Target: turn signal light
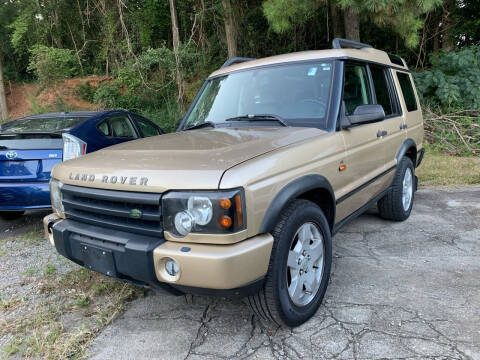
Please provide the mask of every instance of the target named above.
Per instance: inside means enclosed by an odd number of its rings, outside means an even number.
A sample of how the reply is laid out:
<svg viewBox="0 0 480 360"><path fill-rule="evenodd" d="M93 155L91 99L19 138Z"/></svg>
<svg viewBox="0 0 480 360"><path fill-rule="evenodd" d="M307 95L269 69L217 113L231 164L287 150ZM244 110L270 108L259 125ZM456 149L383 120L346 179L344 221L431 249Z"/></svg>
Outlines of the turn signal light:
<svg viewBox="0 0 480 360"><path fill-rule="evenodd" d="M222 209L227 210L230 208L232 204L230 199L228 198L222 198L219 200L219 204Z"/></svg>
<svg viewBox="0 0 480 360"><path fill-rule="evenodd" d="M243 216L243 209L241 200L240 195L236 195L235 198L235 203L237 218L238 225L239 227L243 227L244 223Z"/></svg>
<svg viewBox="0 0 480 360"><path fill-rule="evenodd" d="M220 225L224 228L229 228L232 224L233 223L232 219L228 216L226 215L224 215L220 217Z"/></svg>

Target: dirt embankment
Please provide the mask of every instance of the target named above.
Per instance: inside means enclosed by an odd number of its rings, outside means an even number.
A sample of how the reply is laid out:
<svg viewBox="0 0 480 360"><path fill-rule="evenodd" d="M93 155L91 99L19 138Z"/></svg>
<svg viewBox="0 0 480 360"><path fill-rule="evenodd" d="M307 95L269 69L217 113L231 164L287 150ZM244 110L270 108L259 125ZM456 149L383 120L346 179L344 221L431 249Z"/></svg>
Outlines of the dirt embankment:
<svg viewBox="0 0 480 360"><path fill-rule="evenodd" d="M88 76L90 77L67 79L54 85L42 88L39 84L33 83L22 84L12 83L5 84L9 114L10 119L14 119L36 113L50 111L59 111L60 104L72 110L95 110L97 107L93 104L80 98L77 94L76 88L79 83L86 83L88 80L92 86L96 87L101 83L112 79L106 76Z"/></svg>

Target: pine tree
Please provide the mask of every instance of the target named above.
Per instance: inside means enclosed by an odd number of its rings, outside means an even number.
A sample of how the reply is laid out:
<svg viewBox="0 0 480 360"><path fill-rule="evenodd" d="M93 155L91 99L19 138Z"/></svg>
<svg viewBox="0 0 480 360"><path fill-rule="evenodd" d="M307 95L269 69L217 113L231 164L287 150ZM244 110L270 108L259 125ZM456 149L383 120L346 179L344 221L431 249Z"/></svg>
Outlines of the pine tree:
<svg viewBox="0 0 480 360"><path fill-rule="evenodd" d="M407 47L413 48L418 44L419 38L418 32L422 25L421 15L442 4L442 0L396 0L392 1L380 0L365 1L361 0L330 0L338 7L344 10L345 33L347 38L354 40L360 40L360 18L370 19L380 27L390 27L402 38ZM290 29L295 22L306 22L314 13L327 5L326 0L265 0L263 4L264 13L274 31L279 32L284 32Z"/></svg>

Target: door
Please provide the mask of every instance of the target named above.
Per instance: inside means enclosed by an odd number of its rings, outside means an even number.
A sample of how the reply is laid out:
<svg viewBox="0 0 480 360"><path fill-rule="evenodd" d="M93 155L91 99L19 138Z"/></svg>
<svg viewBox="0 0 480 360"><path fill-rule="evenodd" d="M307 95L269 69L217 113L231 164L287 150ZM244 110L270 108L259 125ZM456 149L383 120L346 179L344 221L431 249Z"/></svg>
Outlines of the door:
<svg viewBox="0 0 480 360"><path fill-rule="evenodd" d="M406 138L405 127L405 119L402 115L402 111L396 90L392 75L391 70L383 66L377 65L369 65L373 86L376 103L382 105L385 113L385 119L382 123L383 138L382 141L382 151L384 155L384 160L386 170L393 169L396 165L396 155L399 149Z"/></svg>
<svg viewBox="0 0 480 360"><path fill-rule="evenodd" d="M385 167L381 133L384 125L382 120L373 122L361 124L341 131L346 145L347 153L344 163L344 170L340 172L348 184L340 193L337 200L337 221L341 220L362 206L379 193L383 191L383 185L377 186L376 181L385 171ZM376 103L371 83L367 65L362 63L344 63L344 84L342 106L344 115L352 115L357 106Z"/></svg>
<svg viewBox="0 0 480 360"><path fill-rule="evenodd" d="M398 85L401 91L401 102L404 110L405 124L405 136L414 140L414 141L419 149L422 145L424 132L423 127L423 121L421 109L419 105L418 97L415 91L411 74L400 71L395 71L398 82Z"/></svg>

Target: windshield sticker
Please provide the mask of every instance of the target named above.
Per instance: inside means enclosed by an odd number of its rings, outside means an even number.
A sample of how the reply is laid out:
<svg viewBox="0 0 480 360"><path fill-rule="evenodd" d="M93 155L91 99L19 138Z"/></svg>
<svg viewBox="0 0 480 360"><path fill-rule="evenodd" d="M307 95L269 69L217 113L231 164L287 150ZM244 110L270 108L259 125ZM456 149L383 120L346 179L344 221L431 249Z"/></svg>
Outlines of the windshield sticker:
<svg viewBox="0 0 480 360"><path fill-rule="evenodd" d="M317 67L311 67L308 71L308 76L315 76L317 71Z"/></svg>

